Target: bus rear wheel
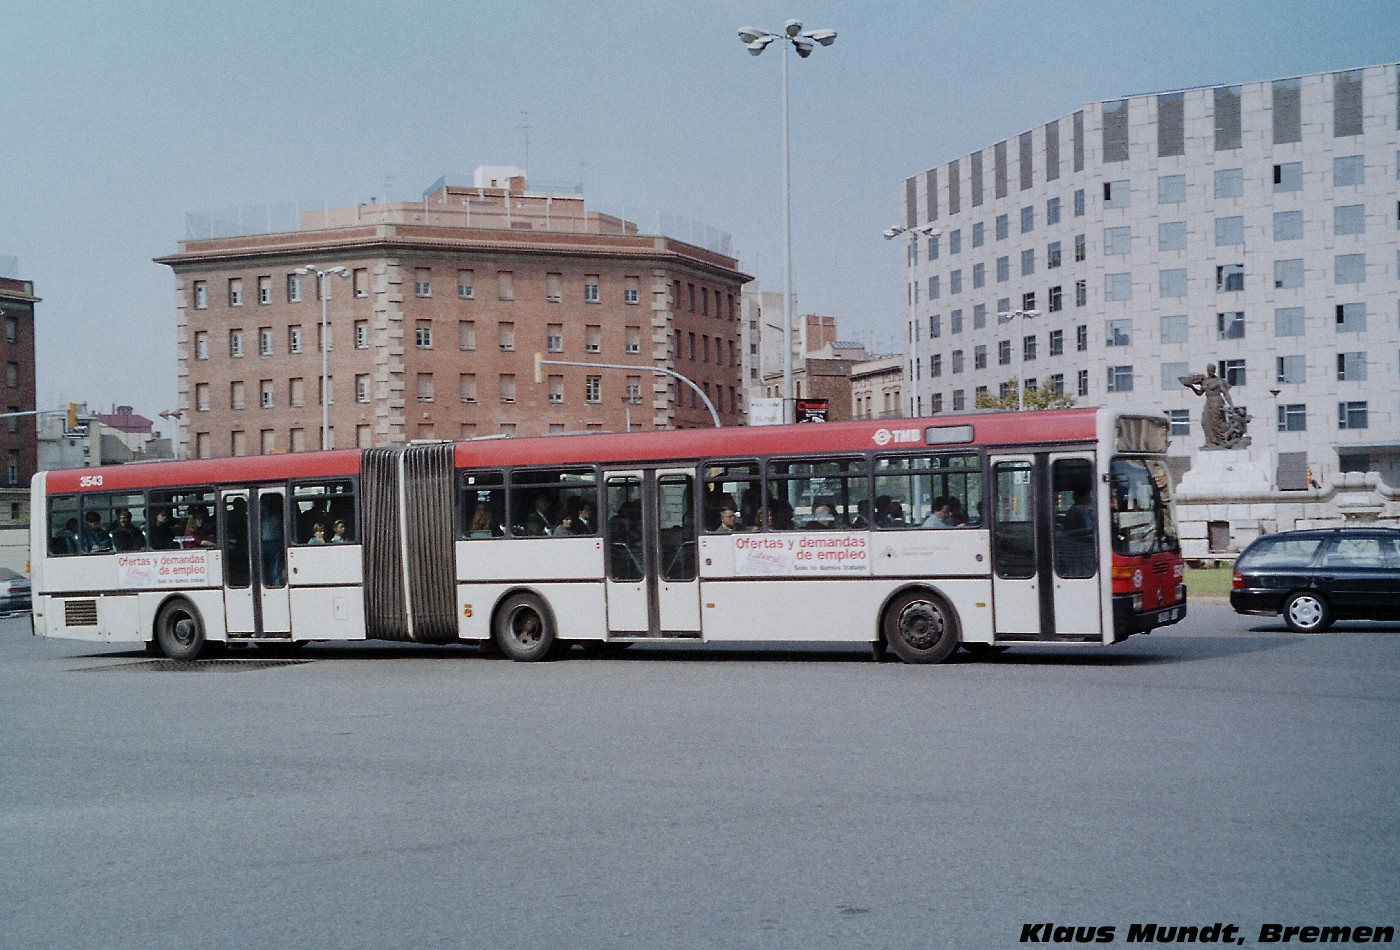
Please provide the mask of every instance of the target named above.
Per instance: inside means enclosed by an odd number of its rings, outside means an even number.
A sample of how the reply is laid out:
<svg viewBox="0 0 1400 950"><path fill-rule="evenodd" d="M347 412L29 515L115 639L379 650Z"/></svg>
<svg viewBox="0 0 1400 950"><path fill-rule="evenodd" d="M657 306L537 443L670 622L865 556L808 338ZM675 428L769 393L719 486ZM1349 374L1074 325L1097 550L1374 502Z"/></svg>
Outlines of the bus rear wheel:
<svg viewBox="0 0 1400 950"><path fill-rule="evenodd" d="M959 636L958 624L948 604L942 598L925 591L910 591L896 597L886 608L882 621L885 639L891 651L903 661L909 663L937 663L947 659L958 646Z"/></svg>
<svg viewBox="0 0 1400 950"><path fill-rule="evenodd" d="M172 660L187 661L197 659L206 646L204 624L196 607L185 598L176 598L164 605L158 615L156 623L156 641L164 654Z"/></svg>
<svg viewBox="0 0 1400 950"><path fill-rule="evenodd" d="M509 659L522 662L544 661L554 655L559 644L551 614L541 599L531 594L516 594L506 600L497 612L493 632L496 643Z"/></svg>

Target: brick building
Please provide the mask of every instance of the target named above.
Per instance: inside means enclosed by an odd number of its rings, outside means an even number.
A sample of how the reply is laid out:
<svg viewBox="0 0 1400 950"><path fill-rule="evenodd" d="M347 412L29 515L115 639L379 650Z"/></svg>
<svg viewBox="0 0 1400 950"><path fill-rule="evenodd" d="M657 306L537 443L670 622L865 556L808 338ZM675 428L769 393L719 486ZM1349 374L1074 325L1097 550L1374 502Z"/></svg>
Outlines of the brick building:
<svg viewBox="0 0 1400 950"><path fill-rule="evenodd" d="M634 223L588 210L581 196L528 193L522 172L480 169L473 187L437 183L420 202L372 205L305 213L293 231L182 240L177 254L159 259L176 273L181 454L206 458L320 448L322 371L317 277L297 269L344 267L346 275L327 277L329 432L332 447L585 430L709 426L710 414L689 390L650 368L676 371L702 386L727 426L742 422L738 296L747 279L731 257L665 236L641 234ZM636 371L545 365L543 383L535 383L535 354L551 360L636 366Z"/></svg>
<svg viewBox="0 0 1400 950"><path fill-rule="evenodd" d="M5 366L3 413L32 412L36 410L35 369L35 304L41 299L34 296L32 282L8 277L0 277L0 326L4 327L0 340L0 360ZM37 439L34 418L10 416L0 427L0 459L4 465L0 486L0 521L25 522L28 518L28 485L37 468Z"/></svg>

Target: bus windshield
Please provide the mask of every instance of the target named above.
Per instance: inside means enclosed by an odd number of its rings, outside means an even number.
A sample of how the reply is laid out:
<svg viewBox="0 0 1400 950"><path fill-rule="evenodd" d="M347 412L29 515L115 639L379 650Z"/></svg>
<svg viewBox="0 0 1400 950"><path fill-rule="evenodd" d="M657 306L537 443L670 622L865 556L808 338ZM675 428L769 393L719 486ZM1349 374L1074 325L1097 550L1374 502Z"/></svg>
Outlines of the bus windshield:
<svg viewBox="0 0 1400 950"><path fill-rule="evenodd" d="M1179 551L1179 540L1171 502L1170 483L1167 467L1162 461L1154 459L1114 458L1111 464L1112 489L1112 544L1114 553L1127 556L1142 556L1164 551Z"/></svg>

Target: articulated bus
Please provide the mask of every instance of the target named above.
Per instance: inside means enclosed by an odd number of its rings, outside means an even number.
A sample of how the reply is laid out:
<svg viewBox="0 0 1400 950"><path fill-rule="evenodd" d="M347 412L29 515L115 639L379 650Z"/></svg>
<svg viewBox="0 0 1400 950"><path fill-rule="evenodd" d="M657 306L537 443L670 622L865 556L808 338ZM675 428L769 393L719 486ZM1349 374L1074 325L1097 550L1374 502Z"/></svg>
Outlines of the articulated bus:
<svg viewBox="0 0 1400 950"><path fill-rule="evenodd" d="M38 473L32 483L34 624L37 635L137 645L184 661L225 645L373 639L435 644L474 643L522 661L550 658L577 644L600 651L661 637L716 642L858 642L913 663L944 661L956 648L986 652L1017 644L1109 644L1184 618L1184 575L1165 460L1166 419L1096 408L787 426L496 439L269 456L146 463Z"/></svg>

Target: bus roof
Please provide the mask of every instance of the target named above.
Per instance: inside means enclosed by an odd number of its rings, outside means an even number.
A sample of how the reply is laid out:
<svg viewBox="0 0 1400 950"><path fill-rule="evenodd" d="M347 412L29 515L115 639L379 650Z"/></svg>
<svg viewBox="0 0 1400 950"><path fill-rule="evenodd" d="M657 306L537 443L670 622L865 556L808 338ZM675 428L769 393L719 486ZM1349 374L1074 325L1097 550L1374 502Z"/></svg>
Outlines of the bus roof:
<svg viewBox="0 0 1400 950"><path fill-rule="evenodd" d="M292 479L359 475L360 450L348 450L209 459L147 462L46 472L46 494L61 494L91 491L137 491L145 488L286 481Z"/></svg>

